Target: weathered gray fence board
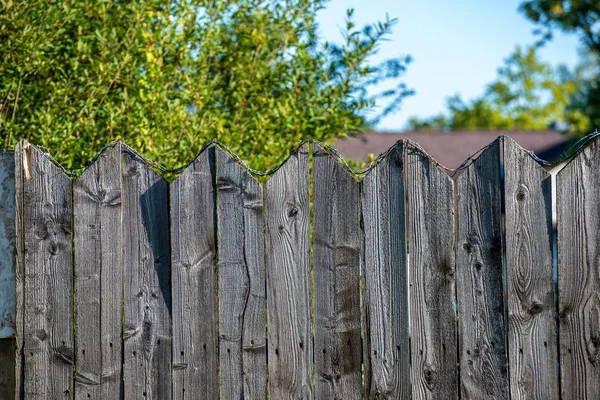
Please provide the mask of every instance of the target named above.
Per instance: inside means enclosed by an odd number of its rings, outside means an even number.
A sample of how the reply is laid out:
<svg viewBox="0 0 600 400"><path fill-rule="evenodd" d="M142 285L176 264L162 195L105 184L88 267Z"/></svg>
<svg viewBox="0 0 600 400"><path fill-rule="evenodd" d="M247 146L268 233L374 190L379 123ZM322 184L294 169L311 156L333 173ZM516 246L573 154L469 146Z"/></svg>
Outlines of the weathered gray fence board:
<svg viewBox="0 0 600 400"><path fill-rule="evenodd" d="M313 153L314 205L313 240L314 262L315 319L314 326L316 389L316 397L320 399L362 399L362 370L360 308L360 219L359 184L339 163L316 145Z"/></svg>
<svg viewBox="0 0 600 400"><path fill-rule="evenodd" d="M530 398L550 400L559 399L557 361L555 308L552 253L552 208L550 175L510 138L503 138L504 147L506 256L508 303L508 349L511 398L519 399Z"/></svg>
<svg viewBox="0 0 600 400"><path fill-rule="evenodd" d="M267 261L268 345L269 397L274 399L305 398L313 398L312 377L313 351L311 313L311 289L309 235L309 226L308 145L304 145L297 150L265 184L266 257Z"/></svg>
<svg viewBox="0 0 600 400"><path fill-rule="evenodd" d="M407 216L409 259L409 289L411 324L410 324L412 376L412 399L458 399L457 346L454 274L455 269L454 244L454 209L453 182L447 174L425 155L412 147L408 147L405 162L407 173Z"/></svg>
<svg viewBox="0 0 600 400"><path fill-rule="evenodd" d="M73 397L73 281L72 228L72 193L71 180L51 161L37 149L30 146L25 149L26 156L21 167L28 169L17 182L16 191L22 191L21 204L17 204L17 212L21 214L24 236L23 247L24 251L19 254L23 257L24 289L23 315L23 391L25 398L48 399L67 399ZM28 144L21 141L16 151L21 153Z"/></svg>
<svg viewBox="0 0 600 400"><path fill-rule="evenodd" d="M13 337L15 333L16 311L15 261L15 161L13 152L0 152L0 294L0 339Z"/></svg>
<svg viewBox="0 0 600 400"><path fill-rule="evenodd" d="M365 397L369 399L404 399L410 397L410 367L408 325L408 307L404 192L403 161L404 143L397 143L382 161L367 174L362 182L361 204L362 208L362 221L364 232L363 296L365 305L363 318L364 330L363 338L365 371Z"/></svg>
<svg viewBox="0 0 600 400"><path fill-rule="evenodd" d="M124 398L171 399L171 303L168 184L130 149L123 146L121 165L122 171L122 188L124 263L124 373L125 379Z"/></svg>
<svg viewBox="0 0 600 400"><path fill-rule="evenodd" d="M600 176L600 142L597 138L593 143L580 153L557 175L558 265L558 278L560 338L561 390L563 399L600 399L600 277L599 273L600 253Z"/></svg>
<svg viewBox="0 0 600 400"><path fill-rule="evenodd" d="M15 392L15 340L13 336L15 335L16 323L15 246L15 161L13 152L1 152L0 157L0 372L0 399L12 399Z"/></svg>
<svg viewBox="0 0 600 400"><path fill-rule="evenodd" d="M170 186L171 214L171 228L173 304L173 399L195 399L199 396L209 399L218 399L218 370L219 366L218 343L218 319L216 229L215 209L216 193L215 147L209 147L202 152Z"/></svg>
<svg viewBox="0 0 600 400"><path fill-rule="evenodd" d="M16 298L16 318L15 341L15 399L21 399L24 395L24 357L23 348L24 344L23 325L24 320L25 274L25 260L24 255L25 249L24 236L24 226L23 203L24 203L23 182L26 178L25 166L27 169L27 177L30 176L28 159L29 145L26 141L20 141L15 148L15 165L14 169L15 173L15 229L16 235L15 242L16 246L15 251L15 276Z"/></svg>
<svg viewBox="0 0 600 400"><path fill-rule="evenodd" d="M266 299L265 274L263 203L263 187L233 159L218 147L216 154L217 162L218 230L219 300L220 319L219 317L220 397L226 399L266 399Z"/></svg>
<svg viewBox="0 0 600 400"><path fill-rule="evenodd" d="M75 271L77 328L75 337L76 351L75 399L117 399L121 397L122 357L122 306L123 296L122 289L123 279L122 256L123 250L121 217L121 144L119 143L90 165L74 183L74 209L75 241L74 246L76 265Z"/></svg>
<svg viewBox="0 0 600 400"><path fill-rule="evenodd" d="M457 187L458 239L456 274L459 325L460 381L462 399L508 398L507 360L506 356L503 287L503 276L501 226L501 201L499 141L495 140L457 179Z"/></svg>

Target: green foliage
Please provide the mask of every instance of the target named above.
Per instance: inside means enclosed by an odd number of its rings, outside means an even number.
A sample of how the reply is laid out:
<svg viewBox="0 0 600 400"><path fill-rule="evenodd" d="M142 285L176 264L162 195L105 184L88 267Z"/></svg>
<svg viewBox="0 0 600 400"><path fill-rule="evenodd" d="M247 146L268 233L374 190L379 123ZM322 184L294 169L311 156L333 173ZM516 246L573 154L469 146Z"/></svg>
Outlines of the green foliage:
<svg viewBox="0 0 600 400"><path fill-rule="evenodd" d="M542 42L552 39L552 29L558 29L568 32L574 32L579 34L586 47L594 50L595 52L600 53L600 29L598 25L600 22L600 3L596 0L527 0L522 3L519 8L524 15L533 22L540 25L543 29L538 31L542 36Z"/></svg>
<svg viewBox="0 0 600 400"><path fill-rule="evenodd" d="M440 129L444 130L473 129L536 130L547 129L552 122L576 120L583 126L585 121L578 120L583 117L573 114L567 109L571 98L579 88L577 80L565 73L565 68L555 69L539 60L534 46L524 50L517 48L513 54L509 56L498 70L498 79L487 86L484 95L467 103L458 95L448 98L447 103L449 116L439 115L422 120L411 118L408 123L410 129Z"/></svg>
<svg viewBox="0 0 600 400"><path fill-rule="evenodd" d="M600 3L596 0L528 0L521 3L520 10L529 20L541 26L536 32L542 36L538 44L542 45L552 39L553 31L557 29L564 32L577 34L584 45L583 60L572 76L578 83L578 90L569 100L567 120L571 126L571 130L581 135L588 133L595 127L600 127L600 88L597 83L600 72Z"/></svg>
<svg viewBox="0 0 600 400"><path fill-rule="evenodd" d="M317 34L316 13L324 6L325 0L187 0L176 2L161 0L49 0L44 2L27 0L0 0L0 137L5 148L24 138L46 147L67 168L80 167L108 141L119 139L169 168L190 162L206 140L218 139L257 169L266 169L281 161L302 139L310 137L326 142L376 120L382 114L367 118L376 101L384 99L388 105L384 113L393 111L410 92L398 79L411 59L399 57L374 66L369 61L396 21L390 20L360 29L356 28L349 10L343 44L321 43ZM385 81L393 90L373 95L366 90Z"/></svg>

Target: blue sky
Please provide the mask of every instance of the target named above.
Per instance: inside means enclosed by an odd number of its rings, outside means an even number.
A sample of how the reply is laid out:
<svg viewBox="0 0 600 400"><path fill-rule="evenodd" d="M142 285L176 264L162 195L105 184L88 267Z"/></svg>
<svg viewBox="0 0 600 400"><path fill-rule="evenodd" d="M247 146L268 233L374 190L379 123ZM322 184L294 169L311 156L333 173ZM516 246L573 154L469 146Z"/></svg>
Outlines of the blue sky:
<svg viewBox="0 0 600 400"><path fill-rule="evenodd" d="M401 131L408 118L413 115L425 117L445 110L445 98L459 92L464 99L471 99L483 93L485 85L496 78L496 70L518 45L525 46L534 43L536 39L532 32L535 27L518 12L520 0L331 0L319 15L320 33L325 40L341 42L340 30L343 26L347 8L355 8L354 19L358 26L385 20L386 14L399 20L389 40L381 45L379 53L373 58L373 62L400 55L409 54L414 58L403 79L408 86L416 91L415 95L405 99L399 111L383 120L377 129L391 131ZM542 59L554 65L566 64L573 68L577 61L578 39L573 35L566 35L556 32L554 40L539 52Z"/></svg>

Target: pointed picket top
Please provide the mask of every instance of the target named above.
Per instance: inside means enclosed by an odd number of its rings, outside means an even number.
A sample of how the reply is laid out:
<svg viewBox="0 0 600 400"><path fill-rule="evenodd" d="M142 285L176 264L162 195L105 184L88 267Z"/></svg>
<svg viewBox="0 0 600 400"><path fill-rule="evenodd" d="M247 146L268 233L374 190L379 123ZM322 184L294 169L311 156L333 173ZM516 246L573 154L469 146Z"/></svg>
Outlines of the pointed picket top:
<svg viewBox="0 0 600 400"><path fill-rule="evenodd" d="M294 164L299 166L299 163L306 162L308 165L308 161L309 147L310 143L305 143L298 147L278 166L272 170L272 174L268 178L266 182L266 186L272 181L277 180L273 178L280 179L279 175L284 174L287 169L291 168L290 165Z"/></svg>
<svg viewBox="0 0 600 400"><path fill-rule="evenodd" d="M347 165L346 160L342 156L337 153L335 149L326 146L319 142L315 142L313 145L313 149L312 153L314 162L315 158L320 157L326 157L330 158L334 162L329 162L327 163L339 173L344 173L349 176L358 181L356 173Z"/></svg>
<svg viewBox="0 0 600 400"><path fill-rule="evenodd" d="M443 179L452 182L453 180L450 174L457 170L449 169L442 165L433 158L420 146L418 144L411 141L406 141L405 146L405 164L408 170L410 163L421 163L428 168L434 168L448 177Z"/></svg>
<svg viewBox="0 0 600 400"><path fill-rule="evenodd" d="M203 147L196 157L181 171L171 183L172 184L184 178L188 178L195 174L200 174L202 169L202 165L208 163L210 172L212 176L216 176L215 165L215 152L218 147L217 143L210 142L207 146Z"/></svg>
<svg viewBox="0 0 600 400"><path fill-rule="evenodd" d="M544 175L551 176L546 170L540 163L534 154L530 151L524 148L520 145L513 139L509 136L503 135L498 139L502 141L502 145L504 157L505 170L506 170L507 160L507 155L512 158L517 157L533 167L530 167L534 169L539 169L543 171Z"/></svg>
<svg viewBox="0 0 600 400"><path fill-rule="evenodd" d="M383 153L368 167L363 176L363 180L368 180L369 177L376 174L372 171L377 171L393 162L403 170L403 165L402 161L407 144L412 143L405 139L399 140L391 147L384 153Z"/></svg>
<svg viewBox="0 0 600 400"><path fill-rule="evenodd" d="M573 173L572 169L578 169L586 165L591 168L594 168L593 163L600 165L600 161L596 157L600 151L600 135L598 135L585 144L584 146L576 150L574 154L565 161L565 165L557 174L557 179L560 179L561 176L565 176Z"/></svg>
<svg viewBox="0 0 600 400"><path fill-rule="evenodd" d="M232 174L244 176L244 180L248 179L253 182L248 184L254 185L255 183L260 185L260 182L250 173L249 168L239 162L237 158L222 144L217 144L213 145L210 145L211 149L214 146L216 153L217 164L227 164L227 174L230 175Z"/></svg>
<svg viewBox="0 0 600 400"><path fill-rule="evenodd" d="M113 169L113 173L117 174L121 174L120 165L120 155L126 145L119 141L114 143L114 145L97 154L76 179L76 181L86 180L90 174L97 174L99 169Z"/></svg>
<svg viewBox="0 0 600 400"><path fill-rule="evenodd" d="M20 140L15 147L15 153L19 152L19 156L15 158L20 165L15 166L22 169L23 177L24 180L28 180L32 178L33 174L40 171L39 164L48 165L50 169L70 179L69 173L57 161L52 158L51 154L42 151L36 146L30 143L26 140Z"/></svg>

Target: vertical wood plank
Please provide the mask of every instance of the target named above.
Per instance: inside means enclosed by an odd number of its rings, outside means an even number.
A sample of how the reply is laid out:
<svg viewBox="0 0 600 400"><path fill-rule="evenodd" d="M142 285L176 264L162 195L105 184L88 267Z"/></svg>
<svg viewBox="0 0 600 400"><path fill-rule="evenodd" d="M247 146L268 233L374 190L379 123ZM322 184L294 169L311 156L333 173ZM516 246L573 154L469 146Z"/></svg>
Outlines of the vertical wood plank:
<svg viewBox="0 0 600 400"><path fill-rule="evenodd" d="M463 399L508 398L508 385L504 314L501 221L500 150L499 141L495 140L457 179L457 189L458 237L456 282L457 286L461 393Z"/></svg>
<svg viewBox="0 0 600 400"><path fill-rule="evenodd" d="M362 182L361 204L364 235L364 277L363 296L365 304L363 318L364 326L365 397L369 399L410 399L410 367L408 325L408 311L404 187L403 164L404 142L398 142L388 153L385 158L366 175Z"/></svg>
<svg viewBox="0 0 600 400"><path fill-rule="evenodd" d="M15 176L15 231L16 235L15 242L16 246L15 265L16 301L15 357L15 399L22 399L24 395L24 354L23 350L24 344L24 306L25 254L24 216L23 212L24 198L24 183L27 167L27 176L29 177L28 151L29 143L25 141L20 141L15 147L15 164L14 168Z"/></svg>
<svg viewBox="0 0 600 400"><path fill-rule="evenodd" d="M18 200L23 202L17 205L23 234L22 248L24 283L22 289L25 296L22 304L23 328L23 394L25 398L48 399L67 399L73 397L73 265L72 242L72 187L70 178L42 153L25 142L19 142L16 152L25 152L18 159L17 168L27 168L27 173L19 172L23 175L17 181L16 191L21 193Z"/></svg>
<svg viewBox="0 0 600 400"><path fill-rule="evenodd" d="M152 170L136 153L123 145L121 162L122 180L124 263L124 370L125 381L124 388L124 398L171 399L171 302L168 187L166 181Z"/></svg>
<svg viewBox="0 0 600 400"><path fill-rule="evenodd" d="M173 259L173 399L195 399L199 396L209 399L218 399L218 370L219 366L218 343L218 313L216 249L216 190L215 151L214 147L209 147L202 152L170 186L171 210L171 243Z"/></svg>
<svg viewBox="0 0 600 400"><path fill-rule="evenodd" d="M16 309L15 258L15 161L13 152L2 151L0 154L0 339L11 337L15 336Z"/></svg>
<svg viewBox="0 0 600 400"><path fill-rule="evenodd" d="M316 145L313 151L314 207L313 247L314 255L315 324L314 334L315 338L316 397L320 399L362 399L362 359L360 313L360 222L359 183L333 158Z"/></svg>
<svg viewBox="0 0 600 400"><path fill-rule="evenodd" d="M14 337L16 326L16 271L15 256L16 252L15 233L15 165L14 152L0 152L0 372L0 399L13 399L15 392L15 341Z"/></svg>
<svg viewBox="0 0 600 400"><path fill-rule="evenodd" d="M121 397L122 357L122 303L123 299L122 286L122 256L123 250L121 217L121 144L119 143L91 164L74 183L75 262L76 308L77 323L76 338L76 352L75 399L117 399Z"/></svg>
<svg viewBox="0 0 600 400"><path fill-rule="evenodd" d="M220 397L226 399L266 399L266 303L263 208L263 187L233 159L218 147L215 155L217 159L218 221L219 314Z"/></svg>
<svg viewBox="0 0 600 400"><path fill-rule="evenodd" d="M413 399L458 399L457 346L454 274L455 270L454 237L455 232L453 182L448 175L427 156L416 149L409 147L406 154L407 182L407 200L409 263L409 287L411 324L410 325Z"/></svg>
<svg viewBox="0 0 600 400"><path fill-rule="evenodd" d="M311 317L311 289L309 235L309 216L308 155L309 147L307 143L298 149L265 184L266 255L267 259L268 349L269 397L275 399L301 398L306 399L313 398L312 377L313 351Z"/></svg>
<svg viewBox="0 0 600 400"><path fill-rule="evenodd" d="M510 138L503 138L504 152L506 256L508 303L508 355L510 362L510 384L511 398L520 399L530 398L551 400L559 399L557 361L555 308L552 253L552 207L550 175L524 150Z"/></svg>
<svg viewBox="0 0 600 400"><path fill-rule="evenodd" d="M557 174L557 215L558 275L561 381L562 399L600 399L600 249L598 245L600 241L600 176L597 172L600 168L600 141L596 139L572 160Z"/></svg>

